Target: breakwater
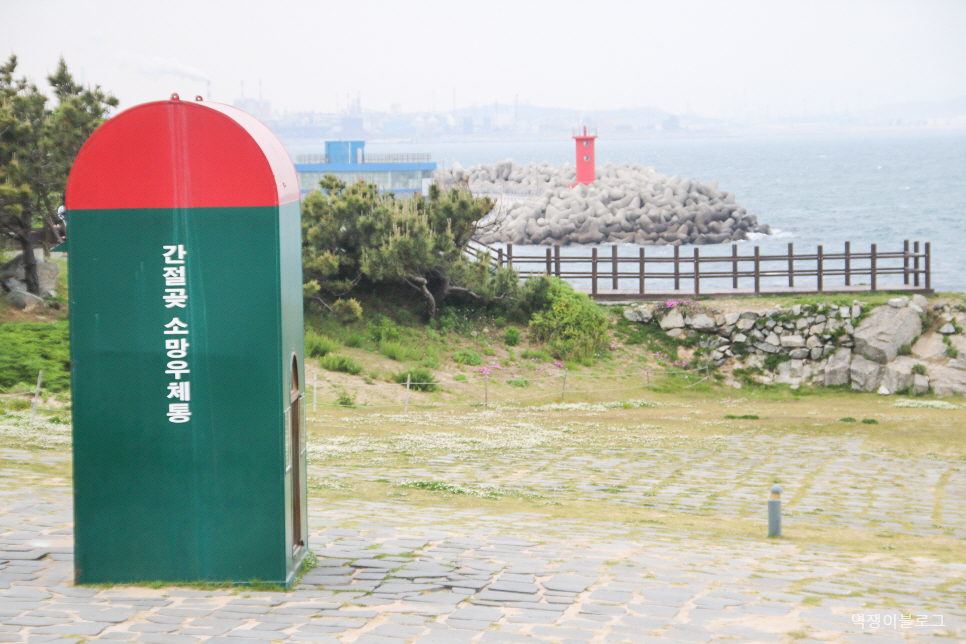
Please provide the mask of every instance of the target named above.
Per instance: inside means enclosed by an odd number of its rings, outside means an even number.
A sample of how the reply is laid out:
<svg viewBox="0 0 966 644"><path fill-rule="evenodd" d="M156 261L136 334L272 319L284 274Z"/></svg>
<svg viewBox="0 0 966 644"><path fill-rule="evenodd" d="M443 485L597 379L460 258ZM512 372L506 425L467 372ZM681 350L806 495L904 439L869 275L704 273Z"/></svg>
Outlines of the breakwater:
<svg viewBox="0 0 966 644"><path fill-rule="evenodd" d="M770 234L771 230L737 203L733 194L718 189L717 180L707 183L659 173L655 168L636 164L606 164L597 168L595 184L571 186L575 180L575 168L569 165L553 166L546 163L520 165L510 159L496 164L482 164L465 169L457 163L450 168L437 171L436 180L443 186L464 183L475 192L516 196L497 212L493 227L480 238L482 242L543 245L562 244L632 243L642 245L718 244L747 239L749 233Z"/></svg>

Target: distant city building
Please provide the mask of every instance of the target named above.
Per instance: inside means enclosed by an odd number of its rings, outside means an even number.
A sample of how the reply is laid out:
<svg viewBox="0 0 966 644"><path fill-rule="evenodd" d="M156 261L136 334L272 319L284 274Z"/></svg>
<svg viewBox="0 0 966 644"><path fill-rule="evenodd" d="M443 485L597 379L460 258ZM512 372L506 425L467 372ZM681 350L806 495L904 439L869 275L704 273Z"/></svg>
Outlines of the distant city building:
<svg viewBox="0 0 966 644"><path fill-rule="evenodd" d="M270 121L272 117L270 101L253 98L249 98L242 97L232 101L233 106L246 112L263 122Z"/></svg>
<svg viewBox="0 0 966 644"><path fill-rule="evenodd" d="M422 192L424 181L430 181L437 166L428 153L422 154L401 153L397 154L366 154L364 140L346 141L325 141L325 154L315 155L297 155L295 167L298 174L302 194L317 190L320 179L330 174L349 185L361 180L376 185L381 192L409 193Z"/></svg>

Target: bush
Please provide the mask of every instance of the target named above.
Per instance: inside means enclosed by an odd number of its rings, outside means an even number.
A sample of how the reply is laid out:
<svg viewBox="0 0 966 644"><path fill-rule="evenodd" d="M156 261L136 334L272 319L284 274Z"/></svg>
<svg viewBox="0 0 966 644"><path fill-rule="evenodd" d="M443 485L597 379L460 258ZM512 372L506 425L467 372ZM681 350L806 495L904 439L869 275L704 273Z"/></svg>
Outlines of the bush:
<svg viewBox="0 0 966 644"><path fill-rule="evenodd" d="M28 383L31 389L35 388L39 371L44 370L43 388L53 391L65 391L70 388L69 353L69 335L68 322L59 320L51 323L8 323L0 324L0 389L8 389L19 383Z"/></svg>
<svg viewBox="0 0 966 644"><path fill-rule="evenodd" d="M378 316L374 322L368 326L368 331L370 336L375 342L380 343L384 341L395 341L399 340L401 334L399 329L392 320L384 316Z"/></svg>
<svg viewBox="0 0 966 644"><path fill-rule="evenodd" d="M865 418L860 421L864 424L878 424L877 420L873 418Z"/></svg>
<svg viewBox="0 0 966 644"><path fill-rule="evenodd" d="M361 304L356 299L352 298L345 300L340 298L335 301L332 306L333 311L340 321L346 323L360 320L363 312Z"/></svg>
<svg viewBox="0 0 966 644"><path fill-rule="evenodd" d="M764 364L764 369L768 371L774 371L782 363L792 359L786 354L772 354L765 359Z"/></svg>
<svg viewBox="0 0 966 644"><path fill-rule="evenodd" d="M414 353L411 348L399 342L385 340L379 343L379 352L389 358L396 361L405 361L413 357Z"/></svg>
<svg viewBox="0 0 966 644"><path fill-rule="evenodd" d="M488 346L487 346L482 349L485 356L493 356L495 355L495 351L492 347Z"/></svg>
<svg viewBox="0 0 966 644"><path fill-rule="evenodd" d="M856 419L852 417L844 417L840 419L840 422L848 423L852 423L856 422Z"/></svg>
<svg viewBox="0 0 966 644"><path fill-rule="evenodd" d="M461 382L466 382L468 381L468 377L464 374L457 374L453 376L454 381Z"/></svg>
<svg viewBox="0 0 966 644"><path fill-rule="evenodd" d="M519 345L521 334L520 330L514 327L510 327L505 330L504 337L504 341L506 345L511 347Z"/></svg>
<svg viewBox="0 0 966 644"><path fill-rule="evenodd" d="M364 334L356 332L348 333L343 342L345 346L353 348L361 348L366 343L366 338Z"/></svg>
<svg viewBox="0 0 966 644"><path fill-rule="evenodd" d="M530 385L530 381L522 377L516 377L518 378L511 379L507 381L508 385L516 387L526 387Z"/></svg>
<svg viewBox="0 0 966 644"><path fill-rule="evenodd" d="M912 368L912 372L917 375L927 375L927 370L925 364L915 364Z"/></svg>
<svg viewBox="0 0 966 644"><path fill-rule="evenodd" d="M607 322L605 314L587 295L575 292L569 285L558 279L545 276L528 282L537 282L525 291L524 301L527 307L534 307L530 322L534 337L547 343L551 354L558 359L592 359L607 343Z"/></svg>
<svg viewBox="0 0 966 644"><path fill-rule="evenodd" d="M433 375L428 369L420 368L415 368L393 374L393 379L397 384L406 385L408 376L410 383L410 388L417 391L430 392L436 391L438 382Z"/></svg>
<svg viewBox="0 0 966 644"><path fill-rule="evenodd" d="M320 365L327 370L331 371L347 373L351 375L359 375L363 370L363 365L356 360L348 356L329 353L320 360Z"/></svg>
<svg viewBox="0 0 966 644"><path fill-rule="evenodd" d="M536 349L526 349L521 352L521 359L534 359L546 361L551 361L551 356L546 350Z"/></svg>
<svg viewBox="0 0 966 644"><path fill-rule="evenodd" d="M908 356L912 354L912 346L907 343L901 346L898 350L898 356Z"/></svg>
<svg viewBox="0 0 966 644"><path fill-rule="evenodd" d="M354 395L350 393L344 388L338 388L335 404L341 406L355 406L356 404Z"/></svg>
<svg viewBox="0 0 966 644"><path fill-rule="evenodd" d="M307 330L305 337L305 352L310 357L321 358L337 350L339 346L337 342L326 336L320 335L312 330Z"/></svg>
<svg viewBox="0 0 966 644"><path fill-rule="evenodd" d="M477 366L482 364L482 357L475 351L467 347L456 352L453 356L454 361L461 365Z"/></svg>

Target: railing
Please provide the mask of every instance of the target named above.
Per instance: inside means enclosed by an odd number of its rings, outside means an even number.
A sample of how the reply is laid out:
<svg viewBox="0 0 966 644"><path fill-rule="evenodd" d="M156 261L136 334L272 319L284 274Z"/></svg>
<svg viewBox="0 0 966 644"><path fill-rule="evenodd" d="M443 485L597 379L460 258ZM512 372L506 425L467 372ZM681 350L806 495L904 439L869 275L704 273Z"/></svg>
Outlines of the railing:
<svg viewBox="0 0 966 644"><path fill-rule="evenodd" d="M401 153L373 154L363 153L362 159L361 163L426 163L431 161L431 153ZM296 156L296 163L301 164L327 164L331 162L329 157L326 155L301 154ZM348 163L356 163L350 160L347 160Z"/></svg>
<svg viewBox="0 0 966 644"><path fill-rule="evenodd" d="M543 274L556 276L574 283L576 288L587 291L596 299L653 299L669 295L715 296L898 290L931 294L931 246L927 241L920 252L920 243L906 240L901 251L881 253L874 243L868 252L852 252L851 242L845 242L844 252L826 253L822 245L818 245L814 253L795 254L793 243L788 244L787 254L763 255L757 245L752 255L739 255L737 244L732 246L731 256L701 256L699 247L694 247L691 256L681 256L680 246L675 246L672 257L647 257L646 247L639 247L637 256L620 256L618 246L611 246L610 257L602 256L598 247L590 248L590 256L561 256L561 246L547 247L544 255L514 255L513 244L507 244L505 250L476 243L475 250L489 261L494 259L498 265L513 268L522 279ZM901 282L884 283L882 277L901 276ZM599 289L601 279L610 281L610 289ZM655 282L659 282L674 288L654 288ZM867 277L869 282L856 282ZM626 287L621 290L621 279Z"/></svg>

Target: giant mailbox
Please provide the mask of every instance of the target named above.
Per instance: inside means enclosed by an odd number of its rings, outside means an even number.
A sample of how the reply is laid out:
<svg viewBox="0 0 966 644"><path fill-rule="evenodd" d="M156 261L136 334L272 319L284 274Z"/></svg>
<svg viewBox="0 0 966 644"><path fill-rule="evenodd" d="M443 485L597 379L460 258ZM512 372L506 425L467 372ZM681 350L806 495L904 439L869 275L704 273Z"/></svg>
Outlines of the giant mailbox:
<svg viewBox="0 0 966 644"><path fill-rule="evenodd" d="M136 105L105 122L83 146L71 170L65 198L69 224L69 271L75 502L75 580L79 583L157 581L262 581L290 584L307 550L303 377L304 352L299 188L295 169L280 142L264 125L242 111L226 105L178 99Z"/></svg>

